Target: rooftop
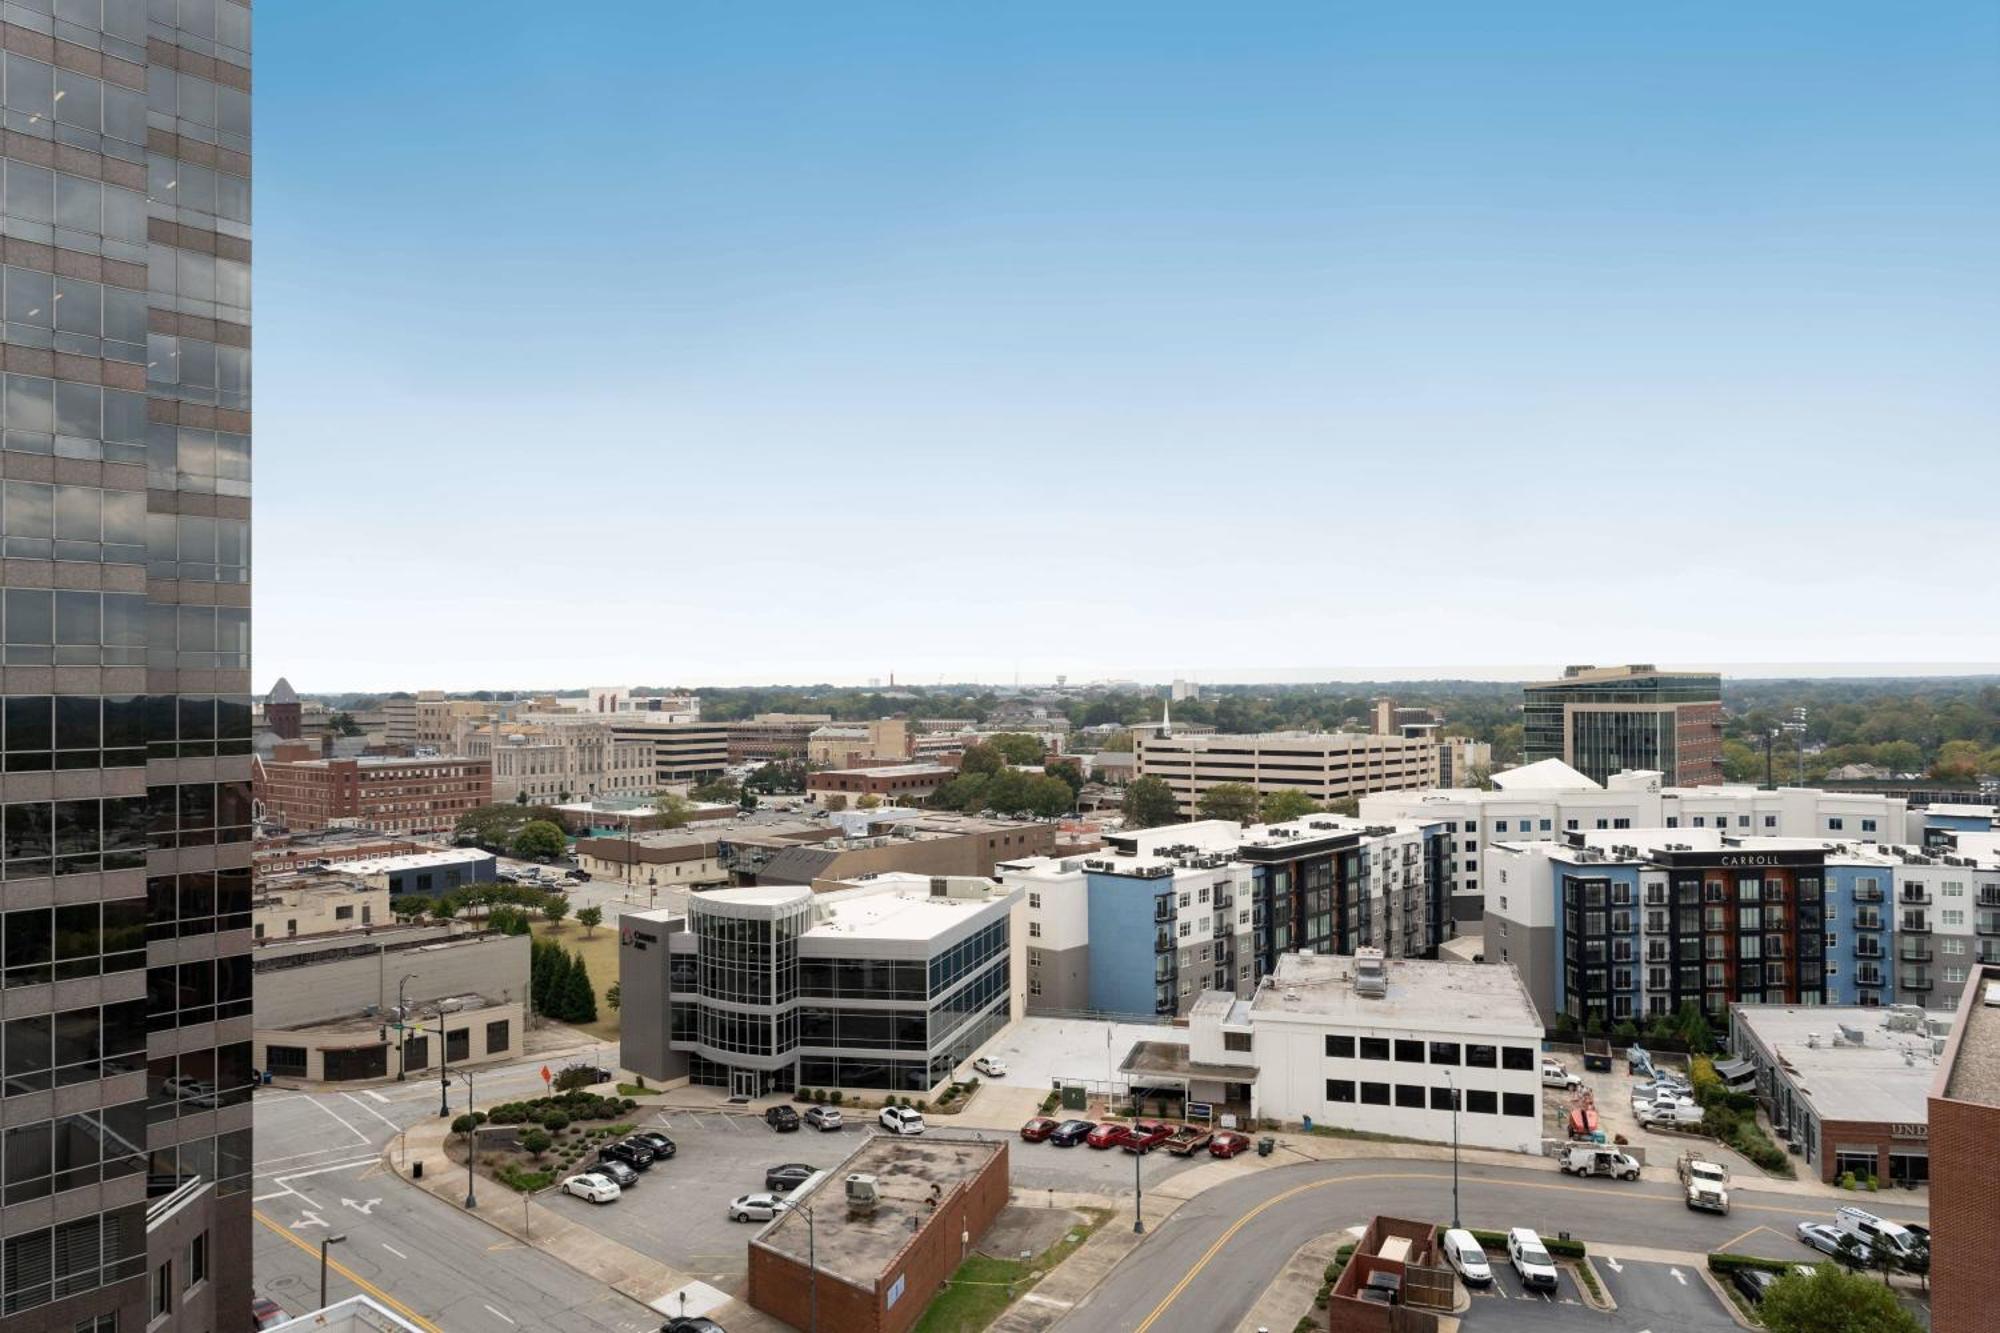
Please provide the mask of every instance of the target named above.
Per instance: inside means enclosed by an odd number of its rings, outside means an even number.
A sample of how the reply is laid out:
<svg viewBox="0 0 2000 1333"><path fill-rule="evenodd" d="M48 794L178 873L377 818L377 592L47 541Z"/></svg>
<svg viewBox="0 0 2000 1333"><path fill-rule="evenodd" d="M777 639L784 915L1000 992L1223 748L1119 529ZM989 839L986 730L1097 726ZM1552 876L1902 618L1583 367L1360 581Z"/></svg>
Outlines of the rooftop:
<svg viewBox="0 0 2000 1333"><path fill-rule="evenodd" d="M453 850L415 853L373 858L347 860L338 863L338 873L351 876L364 876L395 873L416 869L446 866L460 866L469 863L489 862L495 859L491 853L475 848L463 848Z"/></svg>
<svg viewBox="0 0 2000 1333"><path fill-rule="evenodd" d="M922 1223L935 1212L930 1202L934 1187L945 1200L972 1183L1007 1148L1003 1139L977 1140L944 1136L935 1129L920 1138L872 1135L800 1196L800 1201L813 1207L811 1240L805 1216L795 1210L781 1214L751 1241L803 1264L811 1254L818 1267L834 1277L867 1290L892 1269ZM851 1173L875 1176L879 1202L871 1217L850 1214L844 1202L845 1178Z"/></svg>
<svg viewBox="0 0 2000 1333"><path fill-rule="evenodd" d="M1602 790L1602 785L1561 760L1550 758L1494 773L1490 776L1494 786L1499 791L1518 794L1534 791L1563 791Z"/></svg>
<svg viewBox="0 0 2000 1333"><path fill-rule="evenodd" d="M1890 1011L1880 1007L1735 1005L1732 1013L1765 1049L1771 1051L1821 1117L1838 1120L1897 1123L1926 1123L1928 1093L1938 1071L1928 1031L1892 1031L1884 1025ZM1843 1025L1859 1032L1863 1042L1856 1046L1836 1039ZM1952 1015L1935 1011L1926 1017L1948 1025Z"/></svg>
<svg viewBox="0 0 2000 1333"><path fill-rule="evenodd" d="M1465 964L1419 960L1394 959L1386 961L1387 991L1380 997L1361 995L1355 988L1355 958L1287 952L1279 957L1276 971L1259 988L1250 1005L1254 1019L1312 1018L1356 1026L1464 1029L1479 1032L1521 1029L1540 1035L1543 1021L1511 964Z"/></svg>
<svg viewBox="0 0 2000 1333"><path fill-rule="evenodd" d="M945 879L946 894L935 894L933 877L909 873L889 873L858 881L841 881L839 886L815 897L815 921L807 935L881 939L930 940L992 904L1009 902L1018 895L1008 888L978 877L956 876Z"/></svg>
<svg viewBox="0 0 2000 1333"><path fill-rule="evenodd" d="M1978 967L1967 981L1961 1019L1946 1053L1951 1061L1938 1080L1938 1095L1948 1099L1989 1106L2000 1106L2000 1009L1993 1001L2000 998L1987 989L2000 984L2000 968Z"/></svg>
<svg viewBox="0 0 2000 1333"><path fill-rule="evenodd" d="M1133 1081L1142 1083L1147 1078L1188 1079L1243 1083L1255 1083L1258 1077L1258 1067L1252 1064L1234 1065L1213 1065L1193 1062L1190 1057L1190 1045L1184 1041L1141 1041L1133 1045L1119 1066L1119 1070Z"/></svg>
<svg viewBox="0 0 2000 1333"><path fill-rule="evenodd" d="M949 766L929 763L904 763L878 766L864 766L825 770L811 774L808 779L808 786L814 781L828 776L861 775L873 777L924 776L956 776L957 770Z"/></svg>

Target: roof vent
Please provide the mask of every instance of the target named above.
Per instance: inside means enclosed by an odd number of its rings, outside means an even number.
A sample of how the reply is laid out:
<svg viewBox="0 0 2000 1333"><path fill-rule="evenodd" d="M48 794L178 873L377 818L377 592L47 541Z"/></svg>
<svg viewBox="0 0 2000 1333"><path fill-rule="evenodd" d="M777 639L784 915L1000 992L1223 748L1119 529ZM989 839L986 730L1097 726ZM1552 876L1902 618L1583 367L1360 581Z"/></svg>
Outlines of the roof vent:
<svg viewBox="0 0 2000 1333"><path fill-rule="evenodd" d="M1382 997L1386 995L1387 983L1383 953L1379 948L1366 947L1357 949L1355 956L1354 987L1357 994L1370 997Z"/></svg>
<svg viewBox="0 0 2000 1333"><path fill-rule="evenodd" d="M1988 982L1984 989L1983 1004L1987 1007L2000 1007L2000 982Z"/></svg>

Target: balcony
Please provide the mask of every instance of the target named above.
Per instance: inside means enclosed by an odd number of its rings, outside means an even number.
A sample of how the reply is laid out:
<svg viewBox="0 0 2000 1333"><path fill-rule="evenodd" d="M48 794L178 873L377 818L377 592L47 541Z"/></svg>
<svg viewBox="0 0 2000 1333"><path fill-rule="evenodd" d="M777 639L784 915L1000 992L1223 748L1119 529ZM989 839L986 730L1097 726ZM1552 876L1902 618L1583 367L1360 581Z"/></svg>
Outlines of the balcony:
<svg viewBox="0 0 2000 1333"><path fill-rule="evenodd" d="M1857 912L1854 921L1854 928L1858 930L1880 930L1885 927L1879 914L1871 912Z"/></svg>
<svg viewBox="0 0 2000 1333"><path fill-rule="evenodd" d="M1899 929L1902 933L1915 934L1927 934L1931 933L1932 928L1926 917L1917 916L1913 917L1905 917L1900 924Z"/></svg>
<svg viewBox="0 0 2000 1333"><path fill-rule="evenodd" d="M1975 931L1978 935L1987 936L2000 935L2000 914L1977 913L1975 917Z"/></svg>
<svg viewBox="0 0 2000 1333"><path fill-rule="evenodd" d="M1902 991L1915 992L1928 992L1933 989L1933 982L1929 971L1907 971L1898 973L1898 989Z"/></svg>
<svg viewBox="0 0 2000 1333"><path fill-rule="evenodd" d="M1991 965L2000 964L2000 945L1981 940L1977 953L1977 962L1983 965Z"/></svg>
<svg viewBox="0 0 2000 1333"><path fill-rule="evenodd" d="M1853 956L1858 959L1879 959L1884 957L1884 951L1879 940L1869 939L1856 940L1853 952Z"/></svg>
<svg viewBox="0 0 2000 1333"><path fill-rule="evenodd" d="M1883 902L1884 898L1883 891L1878 887L1857 887L1853 892L1853 899L1856 903L1879 904Z"/></svg>
<svg viewBox="0 0 2000 1333"><path fill-rule="evenodd" d="M1886 983L1883 974L1878 971L1870 970L1858 970L1855 977L1856 986L1871 988L1880 988Z"/></svg>
<svg viewBox="0 0 2000 1333"><path fill-rule="evenodd" d="M1906 887L1898 891L1897 902L1902 905L1921 906L1927 906L1932 904L1933 900L1932 894L1926 889L1919 887Z"/></svg>
<svg viewBox="0 0 2000 1333"><path fill-rule="evenodd" d="M1908 963L1927 963L1933 960L1933 953L1927 942L1906 942L1899 947L1897 954L1898 961Z"/></svg>
<svg viewBox="0 0 2000 1333"><path fill-rule="evenodd" d="M2000 886L1980 886L1977 904L1982 907L2000 907Z"/></svg>
<svg viewBox="0 0 2000 1333"><path fill-rule="evenodd" d="M1154 919L1156 923L1171 922L1175 919L1176 909L1172 900L1168 898L1156 899Z"/></svg>
<svg viewBox="0 0 2000 1333"><path fill-rule="evenodd" d="M1155 953L1163 953L1170 952L1177 946L1174 934L1169 931L1156 931L1155 944Z"/></svg>

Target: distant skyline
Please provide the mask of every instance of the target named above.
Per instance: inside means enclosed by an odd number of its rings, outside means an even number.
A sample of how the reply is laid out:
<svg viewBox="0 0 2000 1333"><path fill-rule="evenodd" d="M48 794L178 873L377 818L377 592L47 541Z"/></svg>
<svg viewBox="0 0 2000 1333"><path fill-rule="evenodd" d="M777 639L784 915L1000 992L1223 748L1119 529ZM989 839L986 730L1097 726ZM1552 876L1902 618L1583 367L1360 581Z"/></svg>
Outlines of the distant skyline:
<svg viewBox="0 0 2000 1333"><path fill-rule="evenodd" d="M2000 6L1966 3L1424 4L800 4L347 4L258 8L256 678L314 689L473 688L495 681L790 681L1135 675L1125 662L1210 663L1155 674L1320 676L1417 662L2000 663L1994 508L2000 468ZM369 32L368 60L327 62Z"/></svg>

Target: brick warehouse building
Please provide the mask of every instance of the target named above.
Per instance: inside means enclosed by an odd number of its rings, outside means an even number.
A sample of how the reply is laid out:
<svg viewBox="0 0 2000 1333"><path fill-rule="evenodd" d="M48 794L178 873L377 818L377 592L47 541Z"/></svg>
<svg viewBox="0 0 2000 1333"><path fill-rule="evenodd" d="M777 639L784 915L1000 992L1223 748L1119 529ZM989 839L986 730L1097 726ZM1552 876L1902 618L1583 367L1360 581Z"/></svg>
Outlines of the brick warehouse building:
<svg viewBox="0 0 2000 1333"><path fill-rule="evenodd" d="M296 829L321 829L336 821L349 821L389 833L431 833L451 830L460 815L492 802L491 762L483 758L366 758L275 760L259 764L254 792L264 819Z"/></svg>
<svg viewBox="0 0 2000 1333"><path fill-rule="evenodd" d="M1930 1197L1932 1328L1973 1331L2000 1329L2000 1312L1995 1309L1990 1293L1991 1239L2000 1223L2000 1185L1990 1167L1995 1144L2000 1142L2000 1002L2000 994L1989 995L1989 987L2000 985L2000 965L1976 968L1964 990L1953 1031L1946 1046L1929 1099L1929 1143L1932 1181Z"/></svg>
<svg viewBox="0 0 2000 1333"><path fill-rule="evenodd" d="M875 1135L795 1198L795 1207L768 1224L749 1244L749 1300L755 1307L797 1328L839 1329L844 1333L904 1333L918 1321L927 1305L976 1245L1007 1202L1009 1187L1008 1143L946 1137L933 1132L916 1139ZM880 1199L871 1216L858 1216L848 1207L844 1185L850 1174L873 1175Z"/></svg>

